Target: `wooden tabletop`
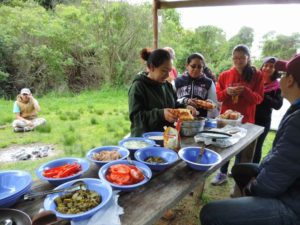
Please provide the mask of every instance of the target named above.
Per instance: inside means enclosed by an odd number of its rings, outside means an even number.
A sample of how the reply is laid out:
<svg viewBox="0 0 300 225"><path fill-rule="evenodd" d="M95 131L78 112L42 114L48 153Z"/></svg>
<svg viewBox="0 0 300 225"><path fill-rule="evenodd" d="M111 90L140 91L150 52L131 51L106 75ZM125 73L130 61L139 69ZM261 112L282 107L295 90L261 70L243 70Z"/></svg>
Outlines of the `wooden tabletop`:
<svg viewBox="0 0 300 225"><path fill-rule="evenodd" d="M145 185L131 192L124 192L120 194L119 205L123 207L125 213L121 217L122 225L148 225L152 224L156 221L163 215L164 211L172 207L204 181L206 177L214 172L230 159L242 151L242 162L251 162L253 155L253 151L256 145L256 140L263 131L264 128L253 124L243 124L242 127L247 129L247 135L234 145L227 148L209 147L219 153L222 157L221 163L211 168L207 171L196 171L188 168L184 162L180 160L173 166L162 172L154 174L151 180ZM22 210L31 216L36 215L43 206L44 197L30 201L20 201L13 207ZM39 191L53 189L53 186L46 182L39 181L35 181L32 190L35 191ZM194 146L199 146L199 144L194 142L194 138L182 138L181 143L181 147ZM97 166L91 165L91 167L84 177L90 177L97 178L98 170Z"/></svg>

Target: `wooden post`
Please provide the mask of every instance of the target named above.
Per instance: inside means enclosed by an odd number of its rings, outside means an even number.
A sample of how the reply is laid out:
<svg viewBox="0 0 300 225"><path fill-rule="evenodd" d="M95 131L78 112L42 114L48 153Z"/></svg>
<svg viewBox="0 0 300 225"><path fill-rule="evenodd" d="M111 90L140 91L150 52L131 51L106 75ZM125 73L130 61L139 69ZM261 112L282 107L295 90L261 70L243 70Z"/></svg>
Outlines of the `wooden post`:
<svg viewBox="0 0 300 225"><path fill-rule="evenodd" d="M158 46L158 11L159 5L158 0L153 0L153 47L155 50Z"/></svg>

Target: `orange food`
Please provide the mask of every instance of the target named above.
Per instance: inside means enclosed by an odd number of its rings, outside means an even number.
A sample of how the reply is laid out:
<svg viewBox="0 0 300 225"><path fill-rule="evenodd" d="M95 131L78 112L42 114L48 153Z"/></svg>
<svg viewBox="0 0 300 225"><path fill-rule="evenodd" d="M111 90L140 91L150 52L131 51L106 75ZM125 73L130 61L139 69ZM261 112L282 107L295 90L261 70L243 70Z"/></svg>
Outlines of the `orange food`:
<svg viewBox="0 0 300 225"><path fill-rule="evenodd" d="M43 171L43 176L50 178L62 178L71 176L76 174L81 171L81 165L78 163L77 162L70 164L66 164L62 166L55 167L50 169L47 169Z"/></svg>
<svg viewBox="0 0 300 225"><path fill-rule="evenodd" d="M132 165L121 164L117 164L110 167L109 167L108 171L106 174L106 179L111 182L118 185L128 185L135 184L143 180L144 179L144 175L142 173L136 166Z"/></svg>
<svg viewBox="0 0 300 225"><path fill-rule="evenodd" d="M197 107L209 110L209 109L213 109L215 107L214 104L208 101L201 100L197 99L193 100L196 102L197 106Z"/></svg>
<svg viewBox="0 0 300 225"><path fill-rule="evenodd" d="M239 118L241 115L239 112L231 110L230 108L229 110L226 110L222 115L221 113L220 118L224 119L228 119L235 120L239 119Z"/></svg>
<svg viewBox="0 0 300 225"><path fill-rule="evenodd" d="M189 109L183 109L179 108L181 109L172 109L172 113L176 115L181 121L194 120L194 118Z"/></svg>

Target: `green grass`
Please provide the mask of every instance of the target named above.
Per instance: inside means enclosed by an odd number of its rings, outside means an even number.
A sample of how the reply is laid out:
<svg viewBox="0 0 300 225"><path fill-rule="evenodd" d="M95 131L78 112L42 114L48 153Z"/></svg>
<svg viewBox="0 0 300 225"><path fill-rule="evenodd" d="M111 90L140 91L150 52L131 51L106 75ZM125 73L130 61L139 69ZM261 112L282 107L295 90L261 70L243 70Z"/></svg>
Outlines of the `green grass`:
<svg viewBox="0 0 300 225"><path fill-rule="evenodd" d="M78 95L66 94L62 97L52 93L37 99L38 100L42 110L38 115L46 119L46 125L38 128L34 132L18 133L13 133L11 125L14 118L12 111L14 101L8 101L0 98L0 125L3 129L0 129L0 151L7 147L14 145L22 145L36 143L42 143L55 145L55 149L60 150L60 154L55 156L57 158L63 156L75 156L84 157L86 152L92 148L103 145L117 145L119 140L129 132L130 125L129 120L124 120L125 114L128 118L127 89L120 89L116 90L87 91ZM6 163L0 165L0 169L23 169L31 172L41 164L51 159L48 158L34 161L24 161L16 163Z"/></svg>

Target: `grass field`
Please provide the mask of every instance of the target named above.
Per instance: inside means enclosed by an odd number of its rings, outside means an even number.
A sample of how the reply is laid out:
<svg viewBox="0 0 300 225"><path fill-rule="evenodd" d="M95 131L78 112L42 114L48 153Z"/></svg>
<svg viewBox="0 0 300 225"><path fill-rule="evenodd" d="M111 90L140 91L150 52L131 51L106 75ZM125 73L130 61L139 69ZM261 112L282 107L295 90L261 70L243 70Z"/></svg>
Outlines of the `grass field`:
<svg viewBox="0 0 300 225"><path fill-rule="evenodd" d="M0 150L13 145L23 145L33 143L40 143L53 144L55 148L61 150L61 154L55 157L60 157L64 155L84 157L86 152L92 148L103 145L117 145L119 141L129 132L130 123L128 117L127 90L124 89L120 90L108 90L85 92L78 95L57 96L53 93L38 99L42 110L39 115L47 120L46 126L39 128L33 132L19 133L13 133L11 123L14 118L12 111L14 101L10 101L0 100L1 111L0 112L0 125L3 129L0 129ZM32 171L40 164L50 159L31 161L25 161L14 163L9 163L0 165L1 169L24 169Z"/></svg>

